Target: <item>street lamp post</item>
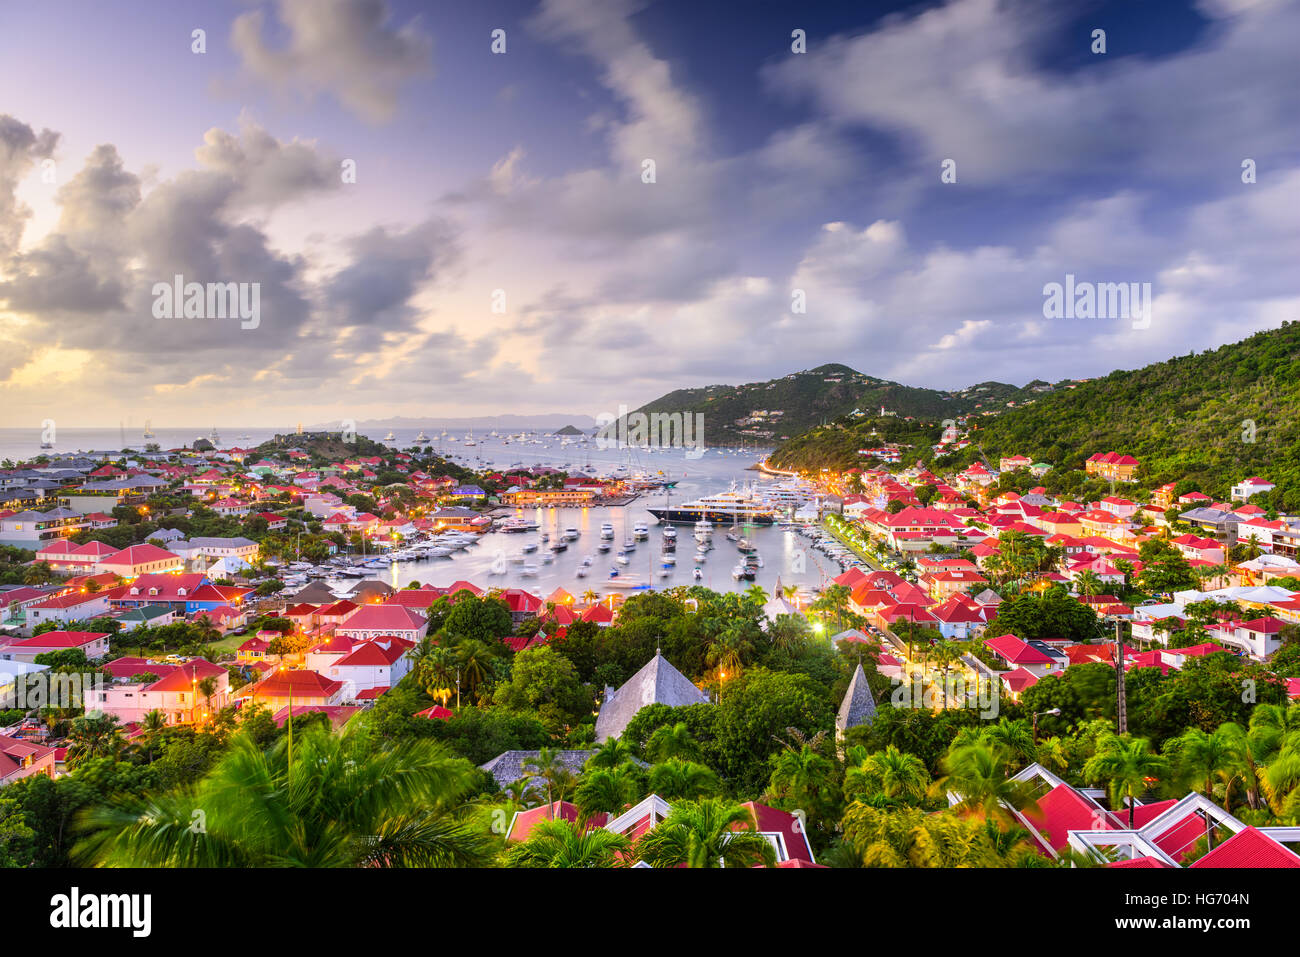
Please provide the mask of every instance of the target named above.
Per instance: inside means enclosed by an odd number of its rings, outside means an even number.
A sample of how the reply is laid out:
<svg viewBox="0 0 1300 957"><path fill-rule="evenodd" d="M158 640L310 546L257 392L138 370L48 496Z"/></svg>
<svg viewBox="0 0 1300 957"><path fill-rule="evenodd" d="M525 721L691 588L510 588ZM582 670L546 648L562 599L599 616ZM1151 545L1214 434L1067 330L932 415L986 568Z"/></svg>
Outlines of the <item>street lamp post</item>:
<svg viewBox="0 0 1300 957"><path fill-rule="evenodd" d="M1033 743L1037 745L1038 727L1038 719L1040 715L1054 715L1059 716L1061 712L1060 707L1034 713L1032 717L1032 729Z"/></svg>

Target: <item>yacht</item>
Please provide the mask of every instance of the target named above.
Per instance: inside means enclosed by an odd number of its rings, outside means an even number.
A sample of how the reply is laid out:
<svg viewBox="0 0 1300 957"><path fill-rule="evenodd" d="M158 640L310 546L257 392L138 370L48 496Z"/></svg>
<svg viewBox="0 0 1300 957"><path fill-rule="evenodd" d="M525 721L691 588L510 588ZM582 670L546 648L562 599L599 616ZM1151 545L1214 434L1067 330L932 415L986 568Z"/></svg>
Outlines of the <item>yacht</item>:
<svg viewBox="0 0 1300 957"><path fill-rule="evenodd" d="M395 437L394 432L390 430L386 435L382 441L391 442L395 441Z"/></svg>
<svg viewBox="0 0 1300 957"><path fill-rule="evenodd" d="M430 443L430 440L425 431L421 430L414 440L414 444L419 444L426 445Z"/></svg>
<svg viewBox="0 0 1300 957"><path fill-rule="evenodd" d="M577 527L569 526L564 529L563 534L563 539L571 541L575 540L580 537L580 533Z"/></svg>
<svg viewBox="0 0 1300 957"><path fill-rule="evenodd" d="M755 581L755 571L745 565L737 565L732 570L732 575L733 579L738 581L742 580Z"/></svg>
<svg viewBox="0 0 1300 957"><path fill-rule="evenodd" d="M602 524L600 531L600 537L603 539L612 539L616 533L612 523L607 522Z"/></svg>
<svg viewBox="0 0 1300 957"><path fill-rule="evenodd" d="M676 528L670 525L663 528L662 536L665 543L675 543L677 536Z"/></svg>
<svg viewBox="0 0 1300 957"><path fill-rule="evenodd" d="M649 534L648 524L644 522L637 522L633 527L633 534L635 539L640 540L644 540L648 538Z"/></svg>
<svg viewBox="0 0 1300 957"><path fill-rule="evenodd" d="M725 492L705 497L679 505L648 509L661 523L695 524L698 530L699 523L705 521L731 524L742 523L760 525L772 525L775 520L772 507L756 497L749 491L738 491L733 484L732 488Z"/></svg>

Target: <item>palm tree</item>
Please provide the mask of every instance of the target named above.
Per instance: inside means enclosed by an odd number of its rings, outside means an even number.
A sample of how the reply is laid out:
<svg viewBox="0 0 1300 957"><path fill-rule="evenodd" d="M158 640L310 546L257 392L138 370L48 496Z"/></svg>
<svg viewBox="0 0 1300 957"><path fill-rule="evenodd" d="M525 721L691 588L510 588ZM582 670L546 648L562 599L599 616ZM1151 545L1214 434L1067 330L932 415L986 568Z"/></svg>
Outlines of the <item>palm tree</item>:
<svg viewBox="0 0 1300 957"><path fill-rule="evenodd" d="M622 738L610 738L599 747L586 762L584 766L587 769L601 768L612 769L632 760L636 757L635 747L628 741Z"/></svg>
<svg viewBox="0 0 1300 957"><path fill-rule="evenodd" d="M798 749L789 747L772 757L773 769L769 784L769 792L778 806L804 808L809 816L822 820L830 817L835 801L835 764L816 749L816 745L804 743Z"/></svg>
<svg viewBox="0 0 1300 957"><path fill-rule="evenodd" d="M217 678L214 676L208 676L197 681L196 688L198 694L202 695L207 705L207 711L209 714L212 710L211 701L218 688Z"/></svg>
<svg viewBox="0 0 1300 957"><path fill-rule="evenodd" d="M297 738L291 766L284 741L265 753L247 736L239 734L216 766L193 787L94 809L83 822L88 835L74 852L81 862L103 866L154 867L404 867L481 866L490 860L492 845L488 836L457 817L457 802L475 786L475 768L429 739L408 740L385 748L351 724L337 735L316 727Z"/></svg>
<svg viewBox="0 0 1300 957"><path fill-rule="evenodd" d="M456 652L459 663L461 678L466 690L480 700L484 696L480 693L485 685L492 668L493 650L483 641L476 639L465 639L456 644Z"/></svg>
<svg viewBox="0 0 1300 957"><path fill-rule="evenodd" d="M86 759L105 756L115 757L124 749L124 743L117 716L110 714L104 714L97 717L82 716L74 719L66 739L67 746L66 759L67 766L72 769Z"/></svg>
<svg viewBox="0 0 1300 957"><path fill-rule="evenodd" d="M955 807L963 810L979 812L1007 824L1014 820L1009 809L1020 810L1037 805L1028 782L1014 781L1006 772L1011 759L1004 748L986 743L976 743L952 747L942 763L945 776L936 781L931 790L941 794L950 791L955 792L959 799Z"/></svg>
<svg viewBox="0 0 1300 957"><path fill-rule="evenodd" d="M1168 776L1170 772L1169 762L1152 750L1148 740L1110 734L1099 741L1096 753L1084 764L1083 777L1091 782L1106 781L1111 808L1121 808L1124 797L1129 799L1129 828L1134 829L1134 812L1137 798L1147 791L1152 780Z"/></svg>
<svg viewBox="0 0 1300 957"><path fill-rule="evenodd" d="M691 734L686 722L677 722L672 725L664 725L655 730L646 743L644 750L647 758L654 762L660 762L675 758L691 761L698 761L702 756L702 750L699 744Z"/></svg>
<svg viewBox="0 0 1300 957"><path fill-rule="evenodd" d="M1077 575L1075 581L1080 594L1087 596L1095 596L1101 593L1104 586L1099 577L1093 571L1083 571Z"/></svg>
<svg viewBox="0 0 1300 957"><path fill-rule="evenodd" d="M625 764L613 769L597 768L586 772L581 777L575 791L575 799L583 821L596 813L603 812L613 814L621 813L626 807L639 801L644 794L640 774L634 765Z"/></svg>
<svg viewBox="0 0 1300 957"><path fill-rule="evenodd" d="M166 718L162 711L154 709L144 715L140 725L143 740L146 745L147 761L152 764L154 746L158 738L166 727Z"/></svg>
<svg viewBox="0 0 1300 957"><path fill-rule="evenodd" d="M996 747L1001 747L1014 761L1027 763L1036 760L1038 749L1033 740L1031 721L1023 719L1012 719L1002 718L996 724L988 727L984 738Z"/></svg>
<svg viewBox="0 0 1300 957"><path fill-rule="evenodd" d="M844 793L847 800L854 800L873 795L881 795L887 798L909 801L924 799L931 782L930 775L923 761L917 756L903 752L893 745L888 745L884 751L871 754L845 772Z"/></svg>
<svg viewBox="0 0 1300 957"><path fill-rule="evenodd" d="M508 867L535 868L608 868L622 866L622 856L630 850L632 844L625 836L600 828L589 829L580 823L563 820L541 820L534 825L528 839L509 848L502 857L502 863Z"/></svg>
<svg viewBox="0 0 1300 957"><path fill-rule="evenodd" d="M536 757L530 758L523 763L523 768L527 777L540 778L545 782L548 808L548 817L552 816L557 793L561 800L573 783L573 776L555 749L541 748Z"/></svg>
<svg viewBox="0 0 1300 957"><path fill-rule="evenodd" d="M651 767L649 773L649 790L669 801L682 800L688 801L717 794L721 791L721 783L715 773L705 765L674 758Z"/></svg>
<svg viewBox="0 0 1300 957"><path fill-rule="evenodd" d="M757 832L755 820L748 808L721 798L707 798L697 801L684 800L674 804L668 816L656 827L642 836L634 850L642 861L658 868L684 865L691 868L750 867L758 864L775 865L775 851L771 843Z"/></svg>
<svg viewBox="0 0 1300 957"><path fill-rule="evenodd" d="M583 592L581 597L583 602L586 604L591 604L600 600L600 594L591 588L588 588Z"/></svg>

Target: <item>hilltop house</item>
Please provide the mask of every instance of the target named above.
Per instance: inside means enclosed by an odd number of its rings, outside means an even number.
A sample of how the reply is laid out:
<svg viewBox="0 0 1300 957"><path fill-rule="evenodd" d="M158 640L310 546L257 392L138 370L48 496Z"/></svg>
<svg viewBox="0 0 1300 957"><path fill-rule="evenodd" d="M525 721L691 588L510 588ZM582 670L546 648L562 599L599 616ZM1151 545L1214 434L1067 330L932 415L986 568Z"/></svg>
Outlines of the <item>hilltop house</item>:
<svg viewBox="0 0 1300 957"><path fill-rule="evenodd" d="M1085 470L1088 475L1117 481L1128 482L1136 481L1136 474L1139 467L1139 461L1131 456L1112 451L1105 453L1097 453L1089 457L1085 463Z"/></svg>

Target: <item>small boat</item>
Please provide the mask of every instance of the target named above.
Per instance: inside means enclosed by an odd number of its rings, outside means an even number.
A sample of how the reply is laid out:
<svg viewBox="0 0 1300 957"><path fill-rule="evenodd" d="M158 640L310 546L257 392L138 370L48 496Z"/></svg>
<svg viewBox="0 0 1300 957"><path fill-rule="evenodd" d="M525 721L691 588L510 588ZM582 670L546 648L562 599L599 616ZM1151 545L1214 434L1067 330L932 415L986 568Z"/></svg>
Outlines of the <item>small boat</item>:
<svg viewBox="0 0 1300 957"><path fill-rule="evenodd" d="M670 525L664 527L662 535L665 542L671 541L672 542L676 542L677 534L676 528Z"/></svg>
<svg viewBox="0 0 1300 957"><path fill-rule="evenodd" d="M615 533L614 526L610 523L607 522L601 525L600 536L603 539L612 539Z"/></svg>
<svg viewBox="0 0 1300 957"><path fill-rule="evenodd" d="M695 581L700 581L704 578L702 568L696 567L693 572L693 577Z"/></svg>
<svg viewBox="0 0 1300 957"><path fill-rule="evenodd" d="M707 553L702 550L698 550L695 554L694 559L697 563L702 563L706 561L707 557Z"/></svg>
<svg viewBox="0 0 1300 957"><path fill-rule="evenodd" d="M675 556L670 554L666 554L661 557L661 563L663 567L674 567L676 562Z"/></svg>
<svg viewBox="0 0 1300 957"><path fill-rule="evenodd" d="M744 580L753 581L755 577L755 571L744 565L737 565L732 570L732 576L735 581Z"/></svg>
<svg viewBox="0 0 1300 957"><path fill-rule="evenodd" d="M525 564L521 570L521 574L526 577L532 577L537 575L539 570L537 565L529 563L531 564Z"/></svg>
<svg viewBox="0 0 1300 957"><path fill-rule="evenodd" d="M630 559L625 552L621 551L616 554L616 560L619 564L626 565L630 563Z"/></svg>
<svg viewBox="0 0 1300 957"><path fill-rule="evenodd" d="M626 551L631 551L636 548L636 544L635 540L631 539L626 539L623 544L623 549Z"/></svg>
<svg viewBox="0 0 1300 957"><path fill-rule="evenodd" d="M644 522L639 522L633 525L633 535L636 540L644 540L648 538L649 534L648 524Z"/></svg>
<svg viewBox="0 0 1300 957"><path fill-rule="evenodd" d="M578 539L580 535L578 528L571 526L564 528L563 537L565 539L571 541Z"/></svg>
<svg viewBox="0 0 1300 957"><path fill-rule="evenodd" d="M607 553L611 548L610 542L602 542L597 546L599 552L603 553Z"/></svg>
<svg viewBox="0 0 1300 957"><path fill-rule="evenodd" d="M583 578L587 577L589 569L585 567L579 567L574 574L578 578Z"/></svg>
<svg viewBox="0 0 1300 957"><path fill-rule="evenodd" d="M562 540L558 540L549 545L549 550L553 552L561 552L567 550L568 544Z"/></svg>
<svg viewBox="0 0 1300 957"><path fill-rule="evenodd" d="M581 564L582 567L588 567L592 565L594 561L594 557L589 555L583 558Z"/></svg>
<svg viewBox="0 0 1300 957"><path fill-rule="evenodd" d="M529 542L522 546L522 552L527 553L537 552L539 546L537 542Z"/></svg>

